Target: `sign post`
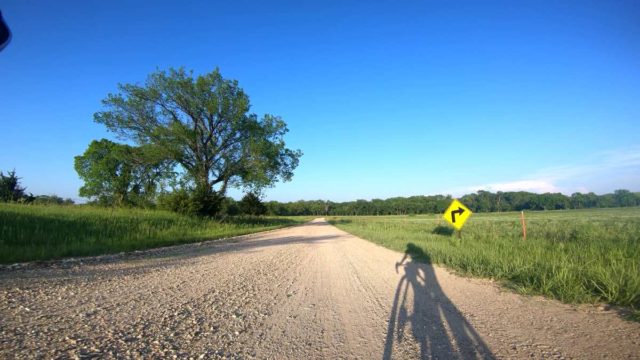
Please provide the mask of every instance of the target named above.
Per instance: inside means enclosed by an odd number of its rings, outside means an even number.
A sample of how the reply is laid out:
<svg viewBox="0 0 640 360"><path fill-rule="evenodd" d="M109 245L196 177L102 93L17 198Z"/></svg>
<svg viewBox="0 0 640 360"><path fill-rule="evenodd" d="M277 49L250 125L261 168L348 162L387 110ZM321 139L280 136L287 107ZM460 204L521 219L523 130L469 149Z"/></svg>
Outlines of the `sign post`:
<svg viewBox="0 0 640 360"><path fill-rule="evenodd" d="M458 232L458 238L461 239L461 230L465 223L472 213L466 206L456 199L454 199L443 215L443 218L453 226Z"/></svg>
<svg viewBox="0 0 640 360"><path fill-rule="evenodd" d="M526 241L526 224L524 215L524 211L521 211L521 219L523 235L523 240Z"/></svg>

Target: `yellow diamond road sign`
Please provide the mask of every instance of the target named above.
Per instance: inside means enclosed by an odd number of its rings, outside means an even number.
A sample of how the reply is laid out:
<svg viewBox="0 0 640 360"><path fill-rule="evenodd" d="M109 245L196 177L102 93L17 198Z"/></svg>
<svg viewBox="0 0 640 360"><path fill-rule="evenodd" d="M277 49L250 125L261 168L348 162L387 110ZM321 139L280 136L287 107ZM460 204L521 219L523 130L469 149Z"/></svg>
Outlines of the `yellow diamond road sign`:
<svg viewBox="0 0 640 360"><path fill-rule="evenodd" d="M455 198L443 215L444 219L446 220L458 230L462 228L464 224L472 213L466 206L456 199Z"/></svg>

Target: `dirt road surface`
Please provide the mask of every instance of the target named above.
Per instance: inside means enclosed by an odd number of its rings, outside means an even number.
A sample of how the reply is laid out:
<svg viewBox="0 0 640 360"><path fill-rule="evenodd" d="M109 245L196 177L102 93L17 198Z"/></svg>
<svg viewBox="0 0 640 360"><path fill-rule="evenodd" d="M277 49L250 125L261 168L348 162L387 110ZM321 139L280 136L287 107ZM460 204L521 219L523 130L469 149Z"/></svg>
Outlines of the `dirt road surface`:
<svg viewBox="0 0 640 360"><path fill-rule="evenodd" d="M415 262L399 253L388 250L350 235L318 219L303 226L246 236L227 243L212 242L168 248L126 255L66 261L46 264L6 267L0 270L0 358L131 358L394 359L552 358L611 359L640 358L640 324L623 320L613 312L590 306L574 307L536 297L524 297L501 289L490 281L458 277L441 268Z"/></svg>

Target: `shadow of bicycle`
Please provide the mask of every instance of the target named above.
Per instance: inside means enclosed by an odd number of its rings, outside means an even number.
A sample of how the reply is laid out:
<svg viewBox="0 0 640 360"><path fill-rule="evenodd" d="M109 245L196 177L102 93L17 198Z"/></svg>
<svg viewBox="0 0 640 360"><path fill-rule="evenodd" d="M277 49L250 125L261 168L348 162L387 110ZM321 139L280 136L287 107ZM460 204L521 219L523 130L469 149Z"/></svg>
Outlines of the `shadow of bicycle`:
<svg viewBox="0 0 640 360"><path fill-rule="evenodd" d="M475 330L443 292L436 278L434 270L430 263L430 258L423 250L414 244L409 243L403 258L396 266L396 271L403 266L405 274L398 283L389 320L384 351L383 360L392 359L394 348L401 348L402 343L406 341L418 343L419 347L420 359L494 359L495 357ZM414 339L404 339L409 335ZM405 263L407 259L411 260Z"/></svg>

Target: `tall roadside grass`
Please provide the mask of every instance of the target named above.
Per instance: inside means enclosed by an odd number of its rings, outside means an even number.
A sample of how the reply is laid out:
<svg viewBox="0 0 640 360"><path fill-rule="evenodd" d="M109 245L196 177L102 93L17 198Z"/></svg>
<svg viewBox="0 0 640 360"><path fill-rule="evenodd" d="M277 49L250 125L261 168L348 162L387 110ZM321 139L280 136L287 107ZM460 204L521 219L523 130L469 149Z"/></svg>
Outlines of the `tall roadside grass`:
<svg viewBox="0 0 640 360"><path fill-rule="evenodd" d="M310 218L292 217L231 218L223 221L188 217L169 212L152 210L96 208L85 206L32 206L0 203L0 263L8 263L59 258L73 256L85 256L136 250L184 243L223 238L279 228L303 223Z"/></svg>
<svg viewBox="0 0 640 360"><path fill-rule="evenodd" d="M348 232L394 250L405 251L408 244L413 243L424 251L434 263L441 264L466 274L502 280L508 285L523 293L544 295L571 303L590 303L601 302L633 308L636 318L640 309L640 208L635 208L555 211L525 213L527 220L527 240L523 241L520 220L520 213L474 214L468 221L462 231L461 239L440 219L441 215L407 217L403 216L385 217L331 217L330 222Z"/></svg>

